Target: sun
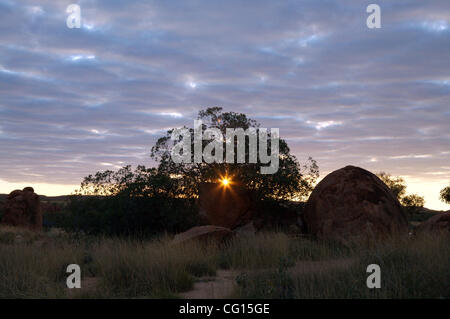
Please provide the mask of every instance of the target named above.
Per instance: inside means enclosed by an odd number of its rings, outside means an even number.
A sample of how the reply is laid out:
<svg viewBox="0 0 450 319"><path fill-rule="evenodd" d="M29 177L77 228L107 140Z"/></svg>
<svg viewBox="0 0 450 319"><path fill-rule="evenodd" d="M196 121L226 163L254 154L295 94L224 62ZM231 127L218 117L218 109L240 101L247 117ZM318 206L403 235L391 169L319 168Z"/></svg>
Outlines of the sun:
<svg viewBox="0 0 450 319"><path fill-rule="evenodd" d="M223 178L225 179L221 179L223 180L221 181L224 186L225 186L229 185L230 181L226 178Z"/></svg>

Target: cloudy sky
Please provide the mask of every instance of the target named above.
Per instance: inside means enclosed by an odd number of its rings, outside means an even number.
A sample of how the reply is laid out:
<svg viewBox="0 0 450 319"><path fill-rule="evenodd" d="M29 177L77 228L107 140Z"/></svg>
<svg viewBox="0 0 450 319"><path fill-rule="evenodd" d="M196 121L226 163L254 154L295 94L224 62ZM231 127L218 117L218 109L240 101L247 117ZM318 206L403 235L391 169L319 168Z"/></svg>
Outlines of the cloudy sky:
<svg viewBox="0 0 450 319"><path fill-rule="evenodd" d="M78 186L84 176L99 170L114 169L127 164L154 165L149 158L150 148L166 129L184 125L191 126L198 111L211 106L221 106L227 111L242 112L259 121L263 127L277 127L301 161L310 155L318 161L322 177L333 170L352 164L377 172L382 170L407 178L409 192L425 195L428 208L450 209L438 200L438 192L450 182L450 0L345 1L289 0L196 0L122 1L116 0L24 1L0 0L0 193L32 184L42 194L67 194ZM82 21L80 29L68 29L66 7L72 3L80 4ZM381 6L381 29L368 29L366 7L374 2Z"/></svg>

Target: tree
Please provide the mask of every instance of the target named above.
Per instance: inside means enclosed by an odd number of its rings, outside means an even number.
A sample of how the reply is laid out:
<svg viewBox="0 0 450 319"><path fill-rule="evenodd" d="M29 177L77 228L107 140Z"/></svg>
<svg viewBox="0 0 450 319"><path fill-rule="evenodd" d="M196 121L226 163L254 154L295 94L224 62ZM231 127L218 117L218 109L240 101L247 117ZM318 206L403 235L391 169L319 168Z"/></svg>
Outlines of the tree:
<svg viewBox="0 0 450 319"><path fill-rule="evenodd" d="M242 185L253 191L259 199L282 199L287 200L305 198L311 192L319 174L317 163L310 157L305 165L300 165L296 157L290 153L290 150L285 140L279 138L279 170L273 174L260 174L261 166L267 166L258 159L257 163L249 163L249 137L245 141L245 163L236 164L236 160L232 163L205 163L194 163L193 153L191 163L174 163L171 154L171 148L180 141L170 140L174 129L167 131L165 136L161 137L151 151L151 157L159 162L158 173L165 175L175 177L180 184L178 189L182 190L183 196L189 197L197 195L199 182L216 182L222 177L226 176L234 182ZM245 130L253 127L258 132L260 124L241 113L229 112L223 112L221 107L213 107L199 112L198 117L203 123L201 129L203 134L207 129L218 129L225 137L227 128L236 129L241 128ZM269 132L268 137L268 154L272 146ZM203 140L203 148L214 139ZM224 159L226 150L226 142L224 139L223 144ZM194 136L194 129L184 127ZM191 146L194 150L194 141L192 137ZM235 160L237 155L235 142Z"/></svg>
<svg viewBox="0 0 450 319"><path fill-rule="evenodd" d="M398 199L400 202L406 193L406 183L404 179L400 177L394 177L390 174L385 172L380 172L376 174L391 190Z"/></svg>
<svg viewBox="0 0 450 319"><path fill-rule="evenodd" d="M108 170L85 177L77 194L90 196L74 196L69 205L67 219L63 227L92 234L137 235L151 236L163 232L178 232L183 231L198 223L198 217L195 198L198 193L197 187L201 182L216 181L222 176L230 178L232 183L241 184L253 190L258 199L289 199L306 197L311 190L318 176L318 168L316 162L310 158L306 164L301 166L294 155L290 154L290 150L285 140L279 139L279 170L273 174L260 174L261 162L249 163L249 147L245 147L245 164L221 163L199 163L177 164L172 160L171 148L177 141L171 140L173 129L159 139L151 151L151 156L159 162L158 168L148 168L139 165L133 172L130 165L115 171ZM251 127L258 129L259 125L256 121L249 119L243 114L231 112L224 113L221 108L210 108L199 113L199 119L203 120L202 133L208 128L216 128L225 133L227 128L241 128L245 130ZM271 136L267 136L268 153L272 153ZM202 147L207 145L209 141L205 140ZM193 136L193 129L189 130ZM247 137L245 144L249 142Z"/></svg>
<svg viewBox="0 0 450 319"><path fill-rule="evenodd" d="M447 186L447 187L441 190L440 195L440 199L444 202L448 204L450 204L450 186Z"/></svg>
<svg viewBox="0 0 450 319"><path fill-rule="evenodd" d="M423 197L416 194L412 194L410 195L406 195L406 196L402 198L401 202L404 206L409 207L414 207L419 208L424 206L425 202L424 198Z"/></svg>
<svg viewBox="0 0 450 319"><path fill-rule="evenodd" d="M406 191L407 187L405 180L401 177L395 177L388 173L380 172L376 174L391 190L403 206L410 207L423 207L425 203L424 197L414 194L406 195Z"/></svg>

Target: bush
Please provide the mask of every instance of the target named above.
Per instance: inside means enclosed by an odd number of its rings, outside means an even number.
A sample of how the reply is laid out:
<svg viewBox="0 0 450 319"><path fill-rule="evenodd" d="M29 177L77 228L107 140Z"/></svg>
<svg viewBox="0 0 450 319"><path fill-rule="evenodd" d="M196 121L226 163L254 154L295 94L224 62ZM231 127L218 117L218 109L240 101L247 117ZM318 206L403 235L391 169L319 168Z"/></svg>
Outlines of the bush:
<svg viewBox="0 0 450 319"><path fill-rule="evenodd" d="M47 215L61 227L73 231L82 231L88 234L116 235L138 237L149 237L166 232L178 232L186 230L196 224L198 219L195 199L178 196L180 186L177 179L160 173L154 168L147 169L143 166L138 166L133 172L129 165L117 171L104 171L85 177L76 195L69 198L69 203L66 207L67 213L63 216Z"/></svg>
<svg viewBox="0 0 450 319"><path fill-rule="evenodd" d="M165 232L174 233L184 231L196 224L198 218L194 200L174 198L142 197L117 196L72 196L65 212L46 214L46 220L54 226L75 232L82 232L92 235L106 235L142 237L151 237Z"/></svg>
<svg viewBox="0 0 450 319"><path fill-rule="evenodd" d="M290 231L293 226L297 226L299 231L300 231L303 225L299 222L304 209L305 203L303 202L294 202L278 200L269 199L255 202L255 210L257 213L254 219L255 226L266 231Z"/></svg>

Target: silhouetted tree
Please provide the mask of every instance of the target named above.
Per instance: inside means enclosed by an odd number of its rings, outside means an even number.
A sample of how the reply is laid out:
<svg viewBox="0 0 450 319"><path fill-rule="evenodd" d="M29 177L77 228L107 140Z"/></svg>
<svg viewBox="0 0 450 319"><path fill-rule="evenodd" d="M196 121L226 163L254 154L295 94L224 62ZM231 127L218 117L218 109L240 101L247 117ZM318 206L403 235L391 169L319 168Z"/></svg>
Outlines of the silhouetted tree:
<svg viewBox="0 0 450 319"><path fill-rule="evenodd" d="M425 201L423 197L419 195L415 194L406 195L406 191L407 187L405 180L401 177L395 177L388 173L384 172L380 172L376 174L391 190L398 199L403 206L410 207L424 207Z"/></svg>
<svg viewBox="0 0 450 319"><path fill-rule="evenodd" d="M165 231L170 232L179 232L193 226L197 221L198 216L195 204L195 196L198 192L199 183L205 181L216 181L222 176L227 176L234 182L238 182L253 190L259 199L285 199L304 198L310 193L318 176L318 168L316 163L311 157L305 165L300 165L296 157L292 155L286 141L279 139L279 170L273 174L260 174L260 168L267 165L260 162L248 163L249 154L248 137L246 141L245 154L246 161L242 164L220 163L209 163L176 164L171 157L171 148L177 141L171 140L172 129L163 137L159 139L151 151L151 156L159 163L157 168L148 168L139 165L134 171L128 165L116 171L108 170L85 177L77 194L90 196L74 196L69 204L66 227L72 230L81 230L87 233L97 234L101 233L118 235L129 234L151 235ZM226 128L241 128L245 130L251 127L259 128L259 124L244 114L231 112L222 112L222 108L210 108L199 112L199 119L203 120L202 132L208 128L218 128L226 136ZM271 154L270 133L268 139L268 153ZM210 141L203 141L204 147ZM193 137L193 129L189 130Z"/></svg>
<svg viewBox="0 0 450 319"><path fill-rule="evenodd" d="M129 165L116 171L108 170L90 175L83 179L80 189L75 193L82 195L90 195L113 196L117 195L155 197L175 197L177 193L177 183L167 175L160 174L156 168L147 168L141 165L133 171Z"/></svg>
<svg viewBox="0 0 450 319"><path fill-rule="evenodd" d="M404 206L409 207L415 207L419 208L424 206L425 202L424 198L423 197L416 194L410 194L412 195L407 195L403 197L401 201Z"/></svg>
<svg viewBox="0 0 450 319"><path fill-rule="evenodd" d="M447 186L447 187L441 190L440 195L440 199L444 202L448 204L450 204L450 186Z"/></svg>
<svg viewBox="0 0 450 319"><path fill-rule="evenodd" d="M404 179L400 177L395 177L388 173L384 172L380 172L376 174L391 190L398 199L400 202L406 193L406 187L407 189L406 183Z"/></svg>
<svg viewBox="0 0 450 319"><path fill-rule="evenodd" d="M182 191L183 195L188 197L197 195L199 182L216 182L221 177L226 176L254 191L261 200L267 198L288 200L296 198L301 199L309 195L319 174L317 163L310 157L305 165L300 165L296 157L290 153L290 150L285 140L279 138L279 170L273 174L260 174L260 168L267 165L260 162L254 163L249 163L249 140L247 136L245 143L245 163L200 163L194 163L194 153L191 163L175 163L171 156L171 148L180 141L171 140L173 129L168 131L165 136L160 138L151 151L151 157L159 162L158 170L160 174L172 176L179 181L180 185L178 189ZM223 112L221 107L214 107L199 112L198 117L203 122L202 132L209 128L218 128L225 137L227 128L240 129L246 130L251 127L257 130L261 127L256 121L248 118L245 114L232 112ZM194 129L185 127L191 134L191 148L194 149ZM268 138L268 153L270 153L270 132ZM203 140L203 147L213 140ZM226 146L225 140L223 150L225 160ZM235 149L235 158L237 153Z"/></svg>

